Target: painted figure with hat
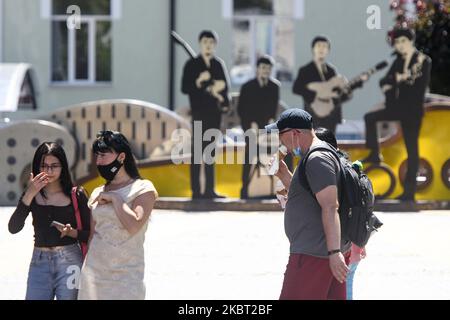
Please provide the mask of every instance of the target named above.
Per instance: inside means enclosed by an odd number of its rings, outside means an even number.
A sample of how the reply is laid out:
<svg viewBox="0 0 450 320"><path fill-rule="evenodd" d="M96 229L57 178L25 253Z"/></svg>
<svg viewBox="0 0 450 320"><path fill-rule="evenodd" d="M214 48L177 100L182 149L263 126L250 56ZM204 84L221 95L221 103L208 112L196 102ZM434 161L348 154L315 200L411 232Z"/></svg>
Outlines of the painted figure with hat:
<svg viewBox="0 0 450 320"><path fill-rule="evenodd" d="M393 31L392 43L395 49L396 58L387 74L380 82L380 86L386 97L384 109L371 112L365 115L366 133L366 145L371 153L362 161L373 163L379 163L383 160L379 148L376 123L380 121L400 121L406 148L408 154L407 171L404 183L404 192L398 199L404 201L413 201L417 186L416 178L419 167L419 157L418 140L424 112L424 103L426 91L430 81L431 63L431 58L417 50L414 45L415 35L413 30L400 28Z"/></svg>

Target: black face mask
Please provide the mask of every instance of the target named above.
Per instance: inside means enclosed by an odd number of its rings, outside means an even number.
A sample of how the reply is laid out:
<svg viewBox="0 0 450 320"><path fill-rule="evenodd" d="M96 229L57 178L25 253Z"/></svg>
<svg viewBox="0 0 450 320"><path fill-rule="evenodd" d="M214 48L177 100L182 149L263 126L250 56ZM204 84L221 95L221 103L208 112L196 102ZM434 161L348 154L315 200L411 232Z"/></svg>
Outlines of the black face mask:
<svg viewBox="0 0 450 320"><path fill-rule="evenodd" d="M112 181L123 165L118 159L118 156L113 162L107 165L97 165L97 168L99 173L104 179L108 181Z"/></svg>

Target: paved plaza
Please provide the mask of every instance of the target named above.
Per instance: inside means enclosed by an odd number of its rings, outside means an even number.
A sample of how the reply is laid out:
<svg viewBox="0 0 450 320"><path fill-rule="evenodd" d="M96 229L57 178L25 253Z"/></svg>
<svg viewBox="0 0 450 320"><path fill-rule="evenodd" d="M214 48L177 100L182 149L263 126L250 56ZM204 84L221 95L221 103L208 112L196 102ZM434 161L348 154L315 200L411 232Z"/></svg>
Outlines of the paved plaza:
<svg viewBox="0 0 450 320"><path fill-rule="evenodd" d="M283 214L279 212L213 212L193 213L154 210L145 245L146 253L146 275L147 299L278 299L288 256L288 243L283 231ZM385 224L371 240L367 248L368 258L362 261L355 277L354 299L450 299L450 211L425 211L416 213L376 213ZM0 299L23 299L25 295L27 274L33 245L33 232L30 215L22 232L16 235L8 234L7 223L14 208L0 208Z"/></svg>

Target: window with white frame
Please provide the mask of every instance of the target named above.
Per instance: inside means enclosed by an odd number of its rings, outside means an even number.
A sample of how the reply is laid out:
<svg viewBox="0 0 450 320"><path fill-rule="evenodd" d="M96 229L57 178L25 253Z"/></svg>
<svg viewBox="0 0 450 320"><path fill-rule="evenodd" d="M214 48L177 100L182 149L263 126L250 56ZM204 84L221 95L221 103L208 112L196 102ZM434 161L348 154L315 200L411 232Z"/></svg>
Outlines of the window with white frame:
<svg viewBox="0 0 450 320"><path fill-rule="evenodd" d="M112 0L51 0L52 49L51 78L52 83L83 84L88 84L109 83L112 79ZM78 21L79 25L74 28L68 28L67 19L73 12L67 13L68 8L74 5L79 6L81 14Z"/></svg>
<svg viewBox="0 0 450 320"><path fill-rule="evenodd" d="M233 32L232 67L230 71L230 76L233 84L241 85L255 76L256 61L261 55L268 54L273 56L276 62L273 76L281 81L293 81L294 73L294 20L299 10L299 0L232 0L232 14Z"/></svg>

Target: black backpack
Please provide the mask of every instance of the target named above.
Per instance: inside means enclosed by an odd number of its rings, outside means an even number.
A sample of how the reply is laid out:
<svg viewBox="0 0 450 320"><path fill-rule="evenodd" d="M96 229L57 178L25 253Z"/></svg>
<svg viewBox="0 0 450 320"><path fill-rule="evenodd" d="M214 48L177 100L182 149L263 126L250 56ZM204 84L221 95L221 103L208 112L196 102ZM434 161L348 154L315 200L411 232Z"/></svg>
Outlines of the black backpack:
<svg viewBox="0 0 450 320"><path fill-rule="evenodd" d="M367 243L372 233L382 226L383 224L373 213L375 199L372 184L369 178L360 169L358 165L353 165L344 155L339 153L332 145L327 145L311 149L303 158L298 168L300 181L305 188L315 197L310 187L305 173L306 163L312 153L320 151L327 151L334 155L340 164L341 172L341 177L340 186L338 186L339 210L341 229L341 236L343 240L350 241L360 247L364 247Z"/></svg>

